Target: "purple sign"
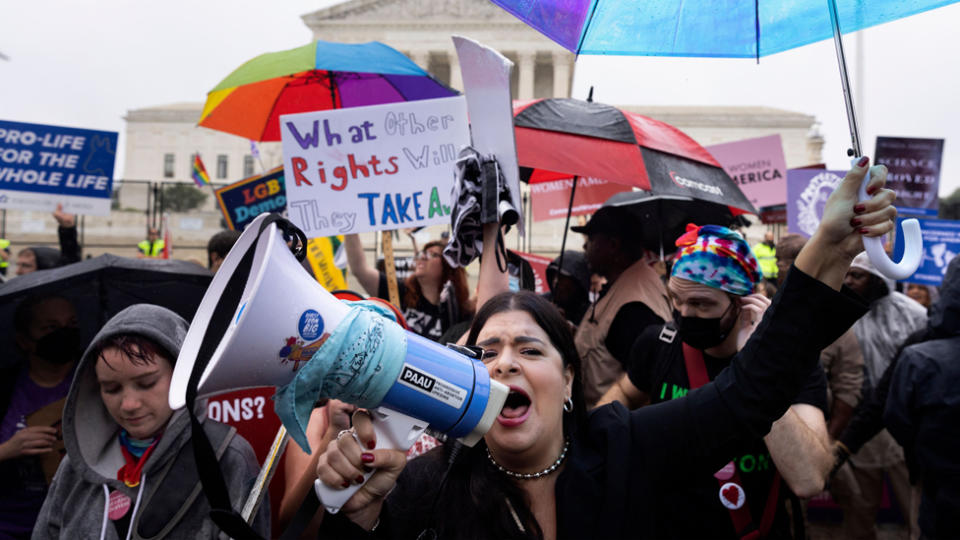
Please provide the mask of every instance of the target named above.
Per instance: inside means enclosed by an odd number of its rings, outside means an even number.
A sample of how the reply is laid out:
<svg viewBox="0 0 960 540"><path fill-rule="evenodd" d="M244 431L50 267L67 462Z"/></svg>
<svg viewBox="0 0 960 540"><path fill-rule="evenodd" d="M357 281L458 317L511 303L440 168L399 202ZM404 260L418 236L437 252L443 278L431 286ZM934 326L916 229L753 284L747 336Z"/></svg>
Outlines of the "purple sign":
<svg viewBox="0 0 960 540"><path fill-rule="evenodd" d="M844 178L846 171L832 171L820 169L792 169L787 171L787 216L788 232L801 234L809 238L815 232L821 220L825 203L829 197Z"/></svg>
<svg viewBox="0 0 960 540"><path fill-rule="evenodd" d="M705 147L715 158L744 194L757 209L770 206L781 205L786 202L786 174L787 168L780 135L767 136L720 144Z"/></svg>
<svg viewBox="0 0 960 540"><path fill-rule="evenodd" d="M888 169L888 174L886 187L897 192L897 198L894 204L901 213L918 214L935 217L938 213L938 190L944 140L895 137L877 137L874 159L874 163L885 165Z"/></svg>

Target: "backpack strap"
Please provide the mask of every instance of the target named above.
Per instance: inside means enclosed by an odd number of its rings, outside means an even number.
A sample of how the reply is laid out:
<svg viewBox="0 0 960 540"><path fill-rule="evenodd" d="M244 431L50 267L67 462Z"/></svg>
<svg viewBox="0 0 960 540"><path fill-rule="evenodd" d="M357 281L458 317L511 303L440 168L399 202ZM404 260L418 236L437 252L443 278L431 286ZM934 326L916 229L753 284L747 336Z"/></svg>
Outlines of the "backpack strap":
<svg viewBox="0 0 960 540"><path fill-rule="evenodd" d="M190 444L182 445L175 457L160 472L148 499L143 512L137 517L136 532L138 537L146 539L164 537L181 520L182 516L196 504L202 489L197 473L195 457ZM214 449L217 460L221 458L236 434L236 428L217 422L207 421L202 423L204 431Z"/></svg>

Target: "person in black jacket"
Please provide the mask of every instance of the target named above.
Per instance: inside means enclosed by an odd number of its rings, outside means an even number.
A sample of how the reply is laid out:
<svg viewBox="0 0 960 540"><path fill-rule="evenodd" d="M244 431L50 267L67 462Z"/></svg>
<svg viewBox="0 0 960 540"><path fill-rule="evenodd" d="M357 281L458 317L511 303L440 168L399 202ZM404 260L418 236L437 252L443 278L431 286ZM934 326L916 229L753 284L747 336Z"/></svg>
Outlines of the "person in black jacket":
<svg viewBox="0 0 960 540"><path fill-rule="evenodd" d="M817 363L820 349L834 340L865 312L865 306L853 296L839 293L848 264L861 248L861 235L878 236L892 229L894 193L881 188L886 177L885 167L874 167L869 192L875 194L868 202L857 204L857 191L867 169L865 158L852 170L827 202L820 228L796 260L793 270L752 336L729 367L708 384L678 399L629 412L616 402L596 409L585 419L578 378L578 357L570 346L571 338L559 311L531 293L500 294L481 306L467 340L484 348L484 361L491 376L512 389L501 414L482 442L469 450L447 445L411 462L407 468L403 452L375 448L375 438L368 414L354 413L354 436L332 441L318 463L318 478L329 487L348 486L367 468L376 471L336 515L326 515L320 531L324 538L364 537L417 538L424 530L432 538L624 538L653 537L667 525L659 522L663 503L658 494L678 467L712 474L729 459L731 449L768 431L773 421L783 415Z"/></svg>
<svg viewBox="0 0 960 540"><path fill-rule="evenodd" d="M834 468L834 474L850 456L885 428L904 449L911 481L921 483L921 497L918 521L922 534L929 538L960 538L960 438L956 428L960 423L960 365L955 354L960 348L960 256L949 264L938 301L932 305L927 327L911 335L898 354L885 371L878 384L867 397L837 443L838 460Z"/></svg>

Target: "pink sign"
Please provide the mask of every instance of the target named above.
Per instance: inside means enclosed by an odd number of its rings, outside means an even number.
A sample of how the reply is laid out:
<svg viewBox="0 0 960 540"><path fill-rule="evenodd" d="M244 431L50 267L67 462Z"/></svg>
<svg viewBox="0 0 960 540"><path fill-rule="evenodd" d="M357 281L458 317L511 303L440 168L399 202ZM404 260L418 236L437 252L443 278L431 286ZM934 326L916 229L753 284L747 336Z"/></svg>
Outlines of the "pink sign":
<svg viewBox="0 0 960 540"><path fill-rule="evenodd" d="M786 164L780 134L762 137L720 144L704 147L711 153L750 201L758 210L762 207L786 204Z"/></svg>
<svg viewBox="0 0 960 540"><path fill-rule="evenodd" d="M570 206L570 193L573 183L573 179L563 179L553 181L530 184L532 202L533 220L538 221L565 218ZM573 216L592 214L608 199L615 194L632 190L630 186L615 183L595 178L580 178L578 181L571 214Z"/></svg>

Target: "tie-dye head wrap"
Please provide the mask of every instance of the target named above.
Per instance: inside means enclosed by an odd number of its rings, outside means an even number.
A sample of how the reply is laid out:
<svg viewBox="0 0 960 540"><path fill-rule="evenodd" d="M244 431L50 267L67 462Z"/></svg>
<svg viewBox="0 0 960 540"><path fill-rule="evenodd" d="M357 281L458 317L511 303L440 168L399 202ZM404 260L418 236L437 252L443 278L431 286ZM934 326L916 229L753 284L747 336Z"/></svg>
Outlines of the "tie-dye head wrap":
<svg viewBox="0 0 960 540"><path fill-rule="evenodd" d="M698 226L688 223L686 233L676 240L676 245L679 249L672 270L672 276L691 281L741 296L750 294L761 277L758 263L749 246L741 235L725 227L713 225Z"/></svg>

